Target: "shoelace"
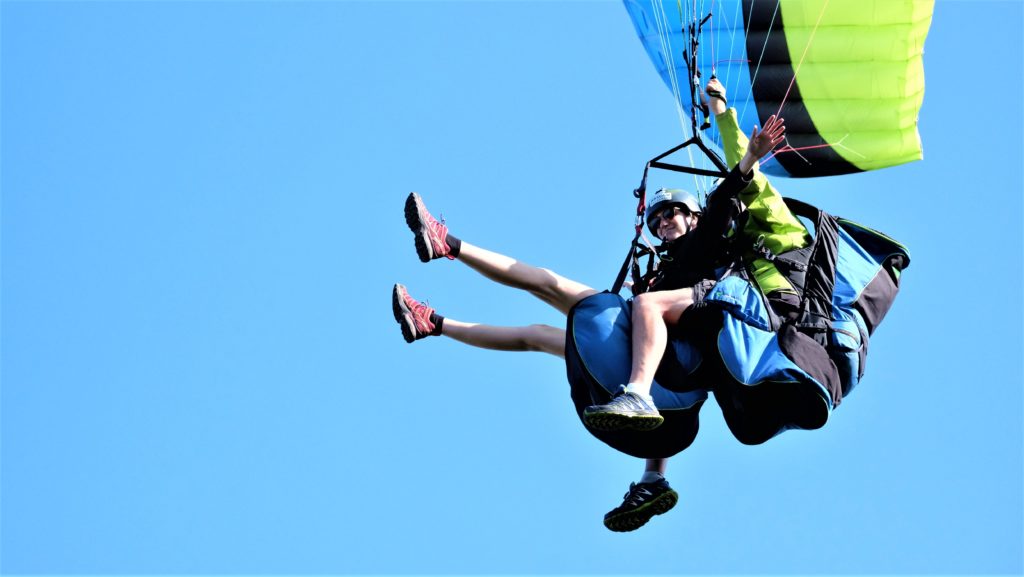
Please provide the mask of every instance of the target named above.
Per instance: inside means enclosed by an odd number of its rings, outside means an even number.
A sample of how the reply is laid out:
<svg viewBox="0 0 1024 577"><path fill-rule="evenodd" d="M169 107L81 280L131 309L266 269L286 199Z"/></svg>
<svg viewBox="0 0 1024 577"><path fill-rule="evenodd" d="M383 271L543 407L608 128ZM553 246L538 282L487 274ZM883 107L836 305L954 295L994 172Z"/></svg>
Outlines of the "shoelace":
<svg viewBox="0 0 1024 577"><path fill-rule="evenodd" d="M431 214L428 226L431 241L438 250L438 252L443 252L450 261L456 258L449 253L451 249L446 240L448 230L445 222L444 215L440 214L440 220L436 219Z"/></svg>
<svg viewBox="0 0 1024 577"><path fill-rule="evenodd" d="M408 309L413 312L413 317L415 317L417 321L429 319L431 311L430 305L427 301L421 302L412 297L407 294L407 304L412 304Z"/></svg>
<svg viewBox="0 0 1024 577"><path fill-rule="evenodd" d="M447 234L447 228L445 224L445 220L442 213L439 220L430 215L430 221L428 224L428 228L430 232L432 241L434 240L438 243L447 247L444 239Z"/></svg>
<svg viewBox="0 0 1024 577"><path fill-rule="evenodd" d="M428 301L422 302L422 303L414 299L406 293L406 302L410 309L415 322L429 331L432 329L432 323L430 323L429 318L433 310L429 305Z"/></svg>
<svg viewBox="0 0 1024 577"><path fill-rule="evenodd" d="M634 490L636 486L636 483L632 482L631 481L629 489L625 495L624 493L623 499L624 501L628 501Z"/></svg>
<svg viewBox="0 0 1024 577"><path fill-rule="evenodd" d="M637 484L631 482L629 491L623 497L625 504L634 505L634 506L646 499L638 498L640 497Z"/></svg>
<svg viewBox="0 0 1024 577"><path fill-rule="evenodd" d="M611 404L615 404L622 405L630 409L637 410L635 409L649 410L644 401L638 396L628 393L622 393L612 400Z"/></svg>

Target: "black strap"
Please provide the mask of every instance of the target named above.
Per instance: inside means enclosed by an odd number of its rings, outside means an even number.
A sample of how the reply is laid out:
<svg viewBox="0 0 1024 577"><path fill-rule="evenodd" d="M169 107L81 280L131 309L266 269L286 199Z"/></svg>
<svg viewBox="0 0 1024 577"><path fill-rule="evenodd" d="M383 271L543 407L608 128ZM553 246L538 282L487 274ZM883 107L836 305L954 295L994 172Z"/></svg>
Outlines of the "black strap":
<svg viewBox="0 0 1024 577"><path fill-rule="evenodd" d="M691 122L692 134L696 136L699 132L710 128L710 113L708 107L702 103L698 95L701 82L701 73L697 66L697 58L703 26L711 19L713 13L709 11L699 22L695 19L689 23L689 28L679 31L689 37L689 48L683 52L683 57L687 70L687 83L690 89L691 111ZM703 113L703 120L699 128L697 121L697 109Z"/></svg>
<svg viewBox="0 0 1024 577"><path fill-rule="evenodd" d="M640 185L634 191L634 195L638 200L635 225L635 235L631 243L629 251L612 287L611 292L618 293L623 286L627 272L630 268L630 263L634 264L633 280L634 284L634 293L642 288L639 284L642 276L638 274L639 266L636 261L644 255L640 251L648 251L640 243L640 238L645 225L644 216L646 208L646 193L648 174L651 168L719 178L728 177L729 171L725 163L716 153L706 146L697 133L690 139L656 156L645 165ZM717 167L717 171L684 166L664 162L660 160L689 146L696 146ZM653 253L648 264L649 270L653 265Z"/></svg>
<svg viewBox="0 0 1024 577"><path fill-rule="evenodd" d="M826 331L831 327L832 300L835 284L838 249L838 223L832 215L804 202L785 197L786 204L794 214L813 220L815 228L815 237L811 254L809 258L801 306L802 317L796 326L815 332Z"/></svg>
<svg viewBox="0 0 1024 577"><path fill-rule="evenodd" d="M695 135L683 143L657 156L650 161L645 169L643 182L645 187L647 171L651 167L665 170L718 178L728 177L729 169L723 160L713 151L705 145L699 135ZM717 167L717 171L677 165L660 161L664 158L688 146L695 146Z"/></svg>
<svg viewBox="0 0 1024 577"><path fill-rule="evenodd" d="M726 98L722 95L722 93L716 90L707 90L708 94L710 98L716 98L720 100L727 106L728 102Z"/></svg>
<svg viewBox="0 0 1024 577"><path fill-rule="evenodd" d="M625 260L614 282L610 291L615 294L618 294L624 284L627 272L630 270L630 265L634 258L635 250L638 244L639 234L633 241L628 252Z"/></svg>

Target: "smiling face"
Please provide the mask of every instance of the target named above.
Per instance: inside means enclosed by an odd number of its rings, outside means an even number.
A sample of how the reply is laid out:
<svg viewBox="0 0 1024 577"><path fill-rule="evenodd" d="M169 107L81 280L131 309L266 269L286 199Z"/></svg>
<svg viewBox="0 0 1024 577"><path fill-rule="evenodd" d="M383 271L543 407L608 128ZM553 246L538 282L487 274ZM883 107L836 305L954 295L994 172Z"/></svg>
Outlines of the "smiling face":
<svg viewBox="0 0 1024 577"><path fill-rule="evenodd" d="M675 240L685 235L697 225L698 217L684 208L677 205L673 205L655 213L651 220L657 235L663 242L667 242Z"/></svg>

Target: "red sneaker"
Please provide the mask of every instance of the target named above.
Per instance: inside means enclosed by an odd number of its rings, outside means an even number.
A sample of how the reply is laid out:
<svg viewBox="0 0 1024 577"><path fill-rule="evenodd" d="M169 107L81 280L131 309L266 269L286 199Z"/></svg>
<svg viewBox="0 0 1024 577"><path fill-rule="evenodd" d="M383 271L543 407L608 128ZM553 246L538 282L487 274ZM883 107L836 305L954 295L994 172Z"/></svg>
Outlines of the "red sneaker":
<svg viewBox="0 0 1024 577"><path fill-rule="evenodd" d="M413 191L407 198L405 206L405 213L407 224L414 234L417 253L422 262L427 262L433 259L444 257L451 259L456 258L449 254L451 250L446 240L448 229L442 222L438 222L429 212L426 208L421 197Z"/></svg>
<svg viewBox="0 0 1024 577"><path fill-rule="evenodd" d="M429 319L436 310L414 299L408 294L406 287L400 284L395 284L393 290L393 310L396 321L400 324L403 336L408 343L434 334L435 324Z"/></svg>

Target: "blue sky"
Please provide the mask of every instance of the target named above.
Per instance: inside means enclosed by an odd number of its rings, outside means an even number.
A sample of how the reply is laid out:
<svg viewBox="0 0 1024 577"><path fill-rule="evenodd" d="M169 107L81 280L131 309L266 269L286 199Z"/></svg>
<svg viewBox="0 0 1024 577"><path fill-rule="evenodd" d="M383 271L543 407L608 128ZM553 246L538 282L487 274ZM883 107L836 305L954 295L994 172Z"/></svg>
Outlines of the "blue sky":
<svg viewBox="0 0 1024 577"><path fill-rule="evenodd" d="M888 233L908 245L914 258L895 306L872 340L866 377L821 431L789 432L759 447L742 446L730 436L713 401L704 407L697 443L672 461L667 475L682 498L676 508L633 534L612 534L600 522L642 467L587 435L574 415L561 361L551 356L480 351L438 338L406 345L390 315L390 288L397 281L453 319L499 324L564 323L559 314L529 297L489 283L456 262L418 263L401 212L406 193L417 189L460 237L602 288L610 286L631 237L632 192L646 160L682 138L674 107L619 2L11 2L0 3L0 191L2 195L2 369L0 385L0 573L9 574L1017 574L1023 573L1022 291L1022 3L938 1L926 48L927 93L920 117L925 161L871 173L812 181L778 181L781 191Z"/></svg>

